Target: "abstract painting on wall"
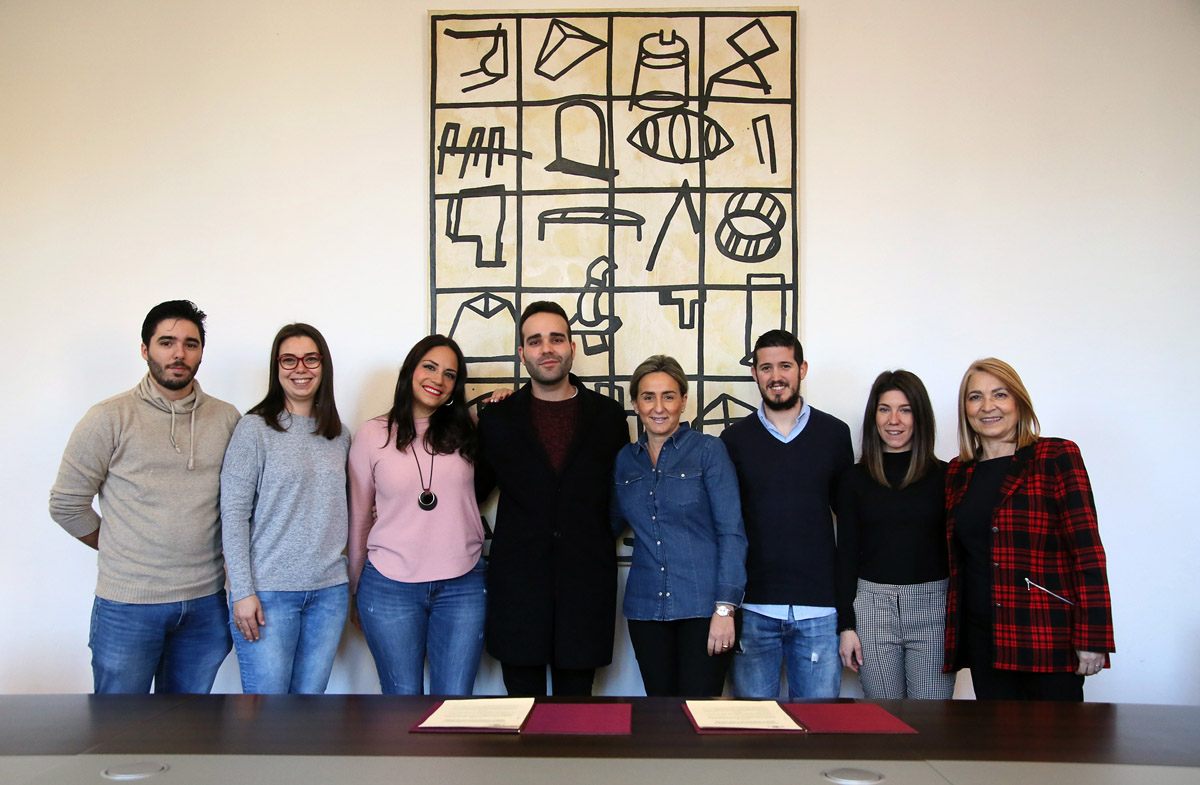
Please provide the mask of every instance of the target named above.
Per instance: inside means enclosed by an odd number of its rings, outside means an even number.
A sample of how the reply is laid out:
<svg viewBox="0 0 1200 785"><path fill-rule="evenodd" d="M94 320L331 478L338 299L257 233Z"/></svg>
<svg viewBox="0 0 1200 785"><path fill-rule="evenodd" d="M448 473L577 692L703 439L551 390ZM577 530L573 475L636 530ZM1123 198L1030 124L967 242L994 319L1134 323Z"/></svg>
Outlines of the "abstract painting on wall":
<svg viewBox="0 0 1200 785"><path fill-rule="evenodd" d="M574 371L588 386L629 405L627 387L630 372L649 354L668 353L680 361L691 381L687 419L710 434L757 408L759 398L748 372L753 340L765 330L798 326L797 51L796 12L763 11L463 13L431 15L430 158L431 328L457 339L469 361L472 396L524 381L516 350L516 322L525 304L551 299L565 308L577 346Z"/></svg>

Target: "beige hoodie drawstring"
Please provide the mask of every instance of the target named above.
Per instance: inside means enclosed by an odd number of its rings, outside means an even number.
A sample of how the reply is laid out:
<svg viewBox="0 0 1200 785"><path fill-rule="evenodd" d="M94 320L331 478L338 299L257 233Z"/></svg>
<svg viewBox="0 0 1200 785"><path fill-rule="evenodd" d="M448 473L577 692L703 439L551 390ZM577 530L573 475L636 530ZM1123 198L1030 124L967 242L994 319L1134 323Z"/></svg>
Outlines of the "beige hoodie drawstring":
<svg viewBox="0 0 1200 785"><path fill-rule="evenodd" d="M151 376L147 374L137 388L137 395L151 405L170 415L171 419L169 434L169 443L178 455L182 455L182 450L176 438L176 416L185 412L175 406L176 401L167 399L154 385ZM190 412L190 444L186 470L195 471L195 456L196 410L201 400L201 394L198 383L194 383L193 393L179 402L182 403L190 398L192 402Z"/></svg>
<svg viewBox="0 0 1200 785"><path fill-rule="evenodd" d="M173 401L167 401L170 408L171 416L171 425L169 437L169 442L178 454L182 452L177 443L175 437L175 418L176 412Z"/></svg>
<svg viewBox="0 0 1200 785"><path fill-rule="evenodd" d="M198 400L193 402L193 405L190 411L190 432L189 437L190 441L189 456L187 466L188 471L194 470L195 426L195 412Z"/></svg>
<svg viewBox="0 0 1200 785"><path fill-rule="evenodd" d="M195 415L196 403L194 402L190 411L189 456L187 466L188 471L194 470L195 423ZM169 439L172 446L178 454L183 454L175 438L175 419L176 411L173 401L168 401L171 413L171 427Z"/></svg>

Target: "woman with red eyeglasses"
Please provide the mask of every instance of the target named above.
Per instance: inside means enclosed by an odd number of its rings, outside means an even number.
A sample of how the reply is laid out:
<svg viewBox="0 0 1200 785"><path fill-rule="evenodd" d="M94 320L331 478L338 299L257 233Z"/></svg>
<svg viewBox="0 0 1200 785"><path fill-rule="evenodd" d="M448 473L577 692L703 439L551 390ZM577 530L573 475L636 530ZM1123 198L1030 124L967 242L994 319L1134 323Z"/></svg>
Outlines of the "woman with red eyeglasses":
<svg viewBox="0 0 1200 785"><path fill-rule="evenodd" d="M342 554L348 528L346 466L351 436L340 421L334 399L333 366L327 342L316 328L300 322L282 327L272 343L267 394L238 424L226 452L221 474L222 537L230 584L231 624L244 693L324 693L348 613L347 560Z"/></svg>

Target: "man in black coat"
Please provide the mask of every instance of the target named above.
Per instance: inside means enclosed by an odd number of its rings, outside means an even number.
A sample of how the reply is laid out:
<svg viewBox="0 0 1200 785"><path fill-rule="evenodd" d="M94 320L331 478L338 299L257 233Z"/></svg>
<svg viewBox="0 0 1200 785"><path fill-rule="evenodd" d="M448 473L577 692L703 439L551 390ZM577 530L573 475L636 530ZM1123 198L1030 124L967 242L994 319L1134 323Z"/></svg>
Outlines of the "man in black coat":
<svg viewBox="0 0 1200 785"><path fill-rule="evenodd" d="M546 666L550 666L553 695L590 696L596 668L611 663L616 609L616 550L608 519L614 456L629 440L628 423L619 403L585 388L571 370L575 349L565 311L554 302L531 302L518 323L521 344L517 351L532 380L505 400L486 406L480 416L481 457L476 466L477 487L482 497L498 484L500 495L488 571L486 650L500 662L508 695L546 696Z"/></svg>

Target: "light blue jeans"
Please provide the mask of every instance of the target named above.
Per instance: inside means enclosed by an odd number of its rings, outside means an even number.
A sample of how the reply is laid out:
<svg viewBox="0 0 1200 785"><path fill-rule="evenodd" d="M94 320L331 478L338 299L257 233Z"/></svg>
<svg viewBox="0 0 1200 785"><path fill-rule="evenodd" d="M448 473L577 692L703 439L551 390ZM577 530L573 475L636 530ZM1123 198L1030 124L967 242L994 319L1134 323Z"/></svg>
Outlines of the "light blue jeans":
<svg viewBox="0 0 1200 785"><path fill-rule="evenodd" d="M737 698L779 698L782 665L786 664L789 698L836 698L840 692L842 668L838 652L837 613L813 619L795 620L789 615L788 620L779 620L742 609L743 620L739 647L733 658L733 691Z"/></svg>
<svg viewBox="0 0 1200 785"><path fill-rule="evenodd" d="M146 694L153 684L155 693L209 693L219 669L231 647L225 591L214 594L181 602L142 604L123 603L97 597L94 602L89 635L95 693L100 694Z"/></svg>
<svg viewBox="0 0 1200 785"><path fill-rule="evenodd" d="M230 613L229 627L237 654L243 692L247 694L323 694L328 684L338 646L347 618L349 596L347 583L312 591L257 591L266 624L259 628L260 636L257 641L249 641L237 630Z"/></svg>
<svg viewBox="0 0 1200 785"><path fill-rule="evenodd" d="M367 560L360 579L357 596L358 613L366 640L375 661L383 694L423 694L424 666L427 655L430 667L430 693L436 695L470 695L472 691L482 652L486 599L486 564L482 557L474 568L464 575L453 579L415 583L396 582L383 575Z"/></svg>

